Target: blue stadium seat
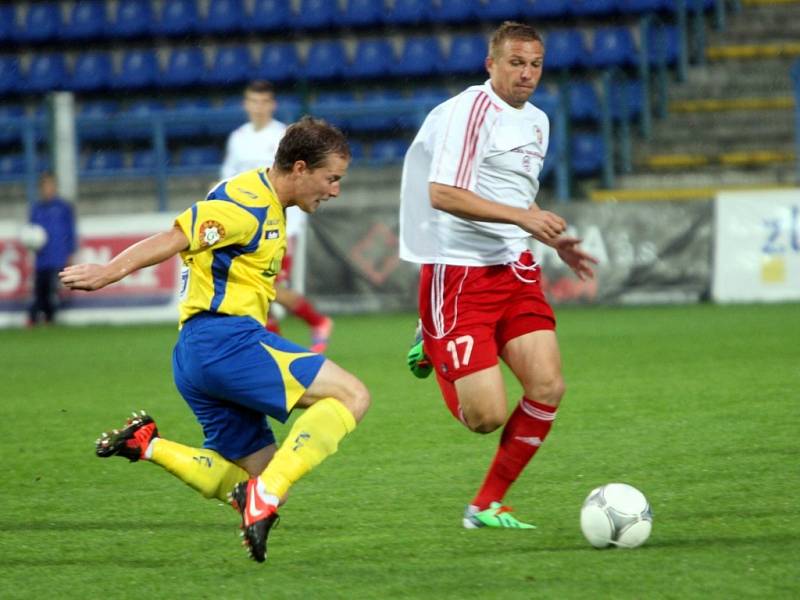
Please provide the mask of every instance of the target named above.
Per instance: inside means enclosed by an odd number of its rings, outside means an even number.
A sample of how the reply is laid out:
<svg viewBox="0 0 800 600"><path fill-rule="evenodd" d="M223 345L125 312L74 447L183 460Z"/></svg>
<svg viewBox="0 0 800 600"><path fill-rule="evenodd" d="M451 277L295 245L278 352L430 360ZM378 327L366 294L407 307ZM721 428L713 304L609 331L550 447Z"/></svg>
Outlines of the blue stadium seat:
<svg viewBox="0 0 800 600"><path fill-rule="evenodd" d="M643 107L644 91L641 80L637 79L630 79L623 81L619 81L613 84L611 88L611 100L610 102L611 114L614 119L621 119L623 114L622 106L627 106L627 115L629 119L634 119L640 115Z"/></svg>
<svg viewBox="0 0 800 600"><path fill-rule="evenodd" d="M547 86L539 85L532 96L530 102L547 114L551 121L554 119L559 105L559 96L557 90L554 89Z"/></svg>
<svg viewBox="0 0 800 600"><path fill-rule="evenodd" d="M370 114L366 112L351 122L350 129L359 132L388 131L398 127L398 119L391 111L385 111L384 114ZM395 101L403 99L401 93L397 91L381 89L367 92L363 94L359 105L365 108L374 108L379 109L381 105L389 101Z"/></svg>
<svg viewBox="0 0 800 600"><path fill-rule="evenodd" d="M136 89L149 87L153 85L158 81L159 75L159 68L155 53L152 49L134 49L126 52L122 57L120 70L115 76L112 83L113 87L120 89Z"/></svg>
<svg viewBox="0 0 800 600"><path fill-rule="evenodd" d="M568 69L583 68L589 64L589 55L584 37L581 31L576 29L561 29L552 31L545 39L547 69Z"/></svg>
<svg viewBox="0 0 800 600"><path fill-rule="evenodd" d="M26 170L25 160L23 154L7 154L0 156L0 180L8 181L15 180L20 180L24 178Z"/></svg>
<svg viewBox="0 0 800 600"><path fill-rule="evenodd" d="M182 87L194 85L203 81L205 74L205 58L203 50L196 46L185 48L174 48L168 58L167 65L164 71L162 78L163 85L170 87Z"/></svg>
<svg viewBox="0 0 800 600"><path fill-rule="evenodd" d="M296 79L301 69L300 62L296 46L292 43L285 42L285 43L264 44L256 70L257 77L263 78L276 83L281 83Z"/></svg>
<svg viewBox="0 0 800 600"><path fill-rule="evenodd" d="M295 15L294 22L295 27L302 29L321 29L333 26L339 18L338 4L336 0L300 0L299 12Z"/></svg>
<svg viewBox="0 0 800 600"><path fill-rule="evenodd" d="M283 94L278 97L277 110L276 108L275 117L279 120L285 123L295 122L301 115L303 104L299 96L292 94Z"/></svg>
<svg viewBox="0 0 800 600"><path fill-rule="evenodd" d="M5 41L10 41L15 39L17 34L16 9L15 5L9 4L0 5L0 40Z"/></svg>
<svg viewBox="0 0 800 600"><path fill-rule="evenodd" d="M626 13L641 14L659 11L666 8L664 0L618 0L619 6L621 11Z"/></svg>
<svg viewBox="0 0 800 600"><path fill-rule="evenodd" d="M332 124L342 129L349 129L351 123L355 117L351 116L337 116L334 111L339 108L345 108L350 109L359 105L351 91L335 91L333 92L322 92L318 94L310 106L310 111L314 116L323 118Z"/></svg>
<svg viewBox="0 0 800 600"><path fill-rule="evenodd" d="M247 22L243 0L210 0L207 15L198 23L198 31L202 33L214 34L219 33L230 33L237 32L243 29Z"/></svg>
<svg viewBox="0 0 800 600"><path fill-rule="evenodd" d="M25 117L25 107L16 103L11 105L0 105L0 123L7 121L17 122ZM16 130L0 127L0 144L5 144L20 140L20 135Z"/></svg>
<svg viewBox="0 0 800 600"><path fill-rule="evenodd" d="M371 149L369 163L373 165L380 166L401 163L404 157L409 145L407 141L399 139L385 139L374 142Z"/></svg>
<svg viewBox="0 0 800 600"><path fill-rule="evenodd" d="M139 100L132 103L120 112L115 122L114 133L116 138L123 140L146 139L152 138L153 132L153 128L149 119L154 115L164 110L164 105L162 101L149 99L150 100ZM140 118L147 118L146 122L141 121ZM129 121L130 118L137 119L134 121Z"/></svg>
<svg viewBox="0 0 800 600"><path fill-rule="evenodd" d="M82 102L77 112L78 120L76 129L80 140L94 140L107 139L113 132L116 124L112 118L118 112L119 106L117 102L110 100L94 100ZM89 122L80 120L85 117L90 118Z"/></svg>
<svg viewBox="0 0 800 600"><path fill-rule="evenodd" d="M476 73L485 71L485 61L488 51L488 46L487 39L481 35L457 35L453 37L447 59L444 63L443 68L444 72L449 73Z"/></svg>
<svg viewBox="0 0 800 600"><path fill-rule="evenodd" d="M0 55L0 94L12 93L22 91L23 85L18 58L14 55Z"/></svg>
<svg viewBox="0 0 800 600"><path fill-rule="evenodd" d="M195 168L199 170L204 170L207 168L218 168L222 161L222 153L220 149L214 146L193 146L183 148L179 151L177 164L182 167L191 168Z"/></svg>
<svg viewBox="0 0 800 600"><path fill-rule="evenodd" d="M193 137L207 134L207 113L212 107L210 100L203 98L185 98L175 102L172 108L172 112L182 117L187 116L192 116L201 117L196 120L190 121L180 121L176 122L168 118L166 120L166 131L168 137Z"/></svg>
<svg viewBox="0 0 800 600"><path fill-rule="evenodd" d="M599 98L593 82L584 80L570 83L568 91L569 115L572 120L579 121L590 121L599 122L601 117L601 108Z"/></svg>
<svg viewBox="0 0 800 600"><path fill-rule="evenodd" d="M569 0L523 0L521 10L523 17L534 18L566 18L569 14L570 4Z"/></svg>
<svg viewBox="0 0 800 600"><path fill-rule="evenodd" d="M449 90L443 87L415 87L412 92L410 98L416 106L416 114L406 115L398 117L398 126L405 128L418 128L422 123L425 117L429 111L452 96Z"/></svg>
<svg viewBox="0 0 800 600"><path fill-rule="evenodd" d="M346 73L347 76L358 79L384 77L390 74L395 61L393 49L390 42L385 39L362 39L357 43L353 60Z"/></svg>
<svg viewBox="0 0 800 600"><path fill-rule="evenodd" d="M102 0L81 0L73 5L70 15L69 21L62 26L61 37L70 40L99 38L105 35L107 28L106 3Z"/></svg>
<svg viewBox="0 0 800 600"><path fill-rule="evenodd" d="M406 38L400 57L394 68L394 73L399 76L423 76L438 73L440 68L444 61L438 38L434 36L414 36Z"/></svg>
<svg viewBox="0 0 800 600"><path fill-rule="evenodd" d="M94 175L109 174L114 171L118 171L124 167L124 156L122 152L118 150L109 150L99 149L87 153L82 162L82 169L85 175L89 176Z"/></svg>
<svg viewBox="0 0 800 600"><path fill-rule="evenodd" d="M216 53L213 58L211 67L207 72L205 76L205 81L212 84L219 85L228 85L239 84L249 79L252 73L252 61L248 47L241 45L218 48Z"/></svg>
<svg viewBox="0 0 800 600"><path fill-rule="evenodd" d="M305 77L312 80L329 80L340 76L344 73L348 63L344 46L340 40L327 40L323 41L312 42L302 70Z"/></svg>
<svg viewBox="0 0 800 600"><path fill-rule="evenodd" d="M79 54L76 58L73 68L69 87L76 91L92 91L106 88L110 86L112 81L113 69L110 55L105 52L93 51Z"/></svg>
<svg viewBox="0 0 800 600"><path fill-rule="evenodd" d="M158 23L156 24L155 28L158 33L168 36L176 36L188 34L196 31L199 19L197 5L195 0L169 0L168 2L164 2Z"/></svg>
<svg viewBox="0 0 800 600"><path fill-rule="evenodd" d="M677 63L679 54L679 32L677 26L671 25L649 26L647 32L648 52L649 62L654 65L659 64L663 57L666 65L673 65Z"/></svg>
<svg viewBox="0 0 800 600"><path fill-rule="evenodd" d="M476 16L481 20L497 20L499 21L516 19L520 14L521 3L517 0L478 0L475 7Z"/></svg>
<svg viewBox="0 0 800 600"><path fill-rule="evenodd" d="M583 176L592 175L598 173L602 168L604 156L604 147L602 138L599 134L589 133L579 133L573 135L571 139L571 145L570 162L573 173L579 176Z"/></svg>
<svg viewBox="0 0 800 600"><path fill-rule="evenodd" d="M23 42L36 42L49 41L57 38L62 26L61 13L58 3L52 2L42 2L38 3L29 3L25 16L23 25L17 27L16 39Z"/></svg>
<svg viewBox="0 0 800 600"><path fill-rule="evenodd" d="M149 34L154 20L152 6L150 0L120 0L117 6L115 17L110 27L109 37L128 38L132 38Z"/></svg>
<svg viewBox="0 0 800 600"><path fill-rule="evenodd" d="M476 18L477 4L478 0L439 0L439 2L432 8L428 19L435 23L461 23L470 21Z"/></svg>
<svg viewBox="0 0 800 600"><path fill-rule="evenodd" d="M431 0L394 0L392 7L386 14L385 20L388 25L405 25L425 23L430 19L432 12Z"/></svg>
<svg viewBox="0 0 800 600"><path fill-rule="evenodd" d="M577 17L593 17L610 15L619 12L620 8L618 0L572 0L570 6L572 14Z"/></svg>
<svg viewBox="0 0 800 600"><path fill-rule="evenodd" d="M382 23L384 16L384 0L347 0L346 8L343 12L339 14L336 23L337 25L345 27L364 27L376 25Z"/></svg>
<svg viewBox="0 0 800 600"><path fill-rule="evenodd" d="M350 150L351 156L351 162L355 164L359 164L363 162L365 157L365 153L363 143L359 140L354 139L350 138L348 141L348 145Z"/></svg>
<svg viewBox="0 0 800 600"><path fill-rule="evenodd" d="M248 27L255 31L279 31L290 26L292 19L291 0L256 0L251 16L248 19Z"/></svg>
<svg viewBox="0 0 800 600"><path fill-rule="evenodd" d="M64 56L59 53L46 53L37 55L33 57L26 73L24 86L26 91L37 93L56 90L64 88L67 78Z"/></svg>
<svg viewBox="0 0 800 600"><path fill-rule="evenodd" d="M624 67L638 65L638 52L631 31L626 27L607 27L595 29L591 53L591 62L593 66L603 68L615 66Z"/></svg>
<svg viewBox="0 0 800 600"><path fill-rule="evenodd" d="M133 152L131 158L131 165L134 170L144 173L150 173L154 170L156 162L155 153L152 149L146 149L144 150L138 150Z"/></svg>

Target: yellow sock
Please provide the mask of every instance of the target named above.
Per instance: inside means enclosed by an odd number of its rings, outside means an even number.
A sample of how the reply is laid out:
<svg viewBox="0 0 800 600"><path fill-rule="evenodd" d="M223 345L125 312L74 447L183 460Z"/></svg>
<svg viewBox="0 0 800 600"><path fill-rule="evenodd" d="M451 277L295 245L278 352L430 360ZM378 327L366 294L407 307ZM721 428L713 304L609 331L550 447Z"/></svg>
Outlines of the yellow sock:
<svg viewBox="0 0 800 600"><path fill-rule="evenodd" d="M213 450L193 448L171 441L160 438L154 443L150 461L162 467L208 498L217 498L223 501L227 501L227 495L236 484L249 478L249 474L236 464L229 461Z"/></svg>
<svg viewBox="0 0 800 600"><path fill-rule="evenodd" d="M284 497L291 485L329 456L337 451L340 440L355 429L356 422L349 410L340 402L333 398L325 398L316 402L297 419L285 441L260 477L265 489L271 494Z"/></svg>

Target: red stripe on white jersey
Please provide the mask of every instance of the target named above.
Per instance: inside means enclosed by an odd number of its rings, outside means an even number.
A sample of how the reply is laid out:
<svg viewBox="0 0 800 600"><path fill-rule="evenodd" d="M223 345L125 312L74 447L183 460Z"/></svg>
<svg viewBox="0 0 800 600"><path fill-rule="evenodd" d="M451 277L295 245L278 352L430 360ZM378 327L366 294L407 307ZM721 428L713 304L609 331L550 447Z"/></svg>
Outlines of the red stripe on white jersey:
<svg viewBox="0 0 800 600"><path fill-rule="evenodd" d="M486 113L491 103L488 95L482 92L476 98L473 104L465 134L465 137L458 169L455 182L456 187L468 188L472 170L472 163L476 151L480 128L482 127Z"/></svg>

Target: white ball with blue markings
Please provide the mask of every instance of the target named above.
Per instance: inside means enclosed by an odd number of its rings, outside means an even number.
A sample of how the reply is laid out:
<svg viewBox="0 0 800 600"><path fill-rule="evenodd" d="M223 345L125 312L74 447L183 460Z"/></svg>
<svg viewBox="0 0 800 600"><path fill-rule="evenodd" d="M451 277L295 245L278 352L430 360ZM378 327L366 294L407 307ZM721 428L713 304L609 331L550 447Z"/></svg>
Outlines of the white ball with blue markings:
<svg viewBox="0 0 800 600"><path fill-rule="evenodd" d="M614 546L624 548L634 548L643 544L649 537L652 527L652 513L648 502L643 493L634 487L623 483L610 483L594 489L590 492L583 504L580 517L581 530L591 545L599 549Z"/></svg>
<svg viewBox="0 0 800 600"><path fill-rule="evenodd" d="M18 241L26 248L33 251L38 251L46 244L48 236L46 231L41 225L34 223L26 223L18 230Z"/></svg>

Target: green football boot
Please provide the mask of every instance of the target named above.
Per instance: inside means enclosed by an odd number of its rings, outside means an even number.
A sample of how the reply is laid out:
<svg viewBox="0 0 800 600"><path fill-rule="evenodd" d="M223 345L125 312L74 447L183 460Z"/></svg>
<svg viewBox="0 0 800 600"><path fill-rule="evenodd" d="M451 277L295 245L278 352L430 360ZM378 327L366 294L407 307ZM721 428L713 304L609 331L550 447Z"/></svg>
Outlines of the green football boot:
<svg viewBox="0 0 800 600"><path fill-rule="evenodd" d="M499 502L492 502L489 508L479 512L475 506L468 506L464 514L463 522L463 527L469 529L475 529L484 527L499 528L530 529L536 529L534 525L521 522L514 517L511 513L511 508L503 505Z"/></svg>
<svg viewBox="0 0 800 600"><path fill-rule="evenodd" d="M415 334L415 338L407 354L407 364L413 375L418 378L423 379L429 376L433 369L430 359L426 355L423 348L421 321L419 320Z"/></svg>

